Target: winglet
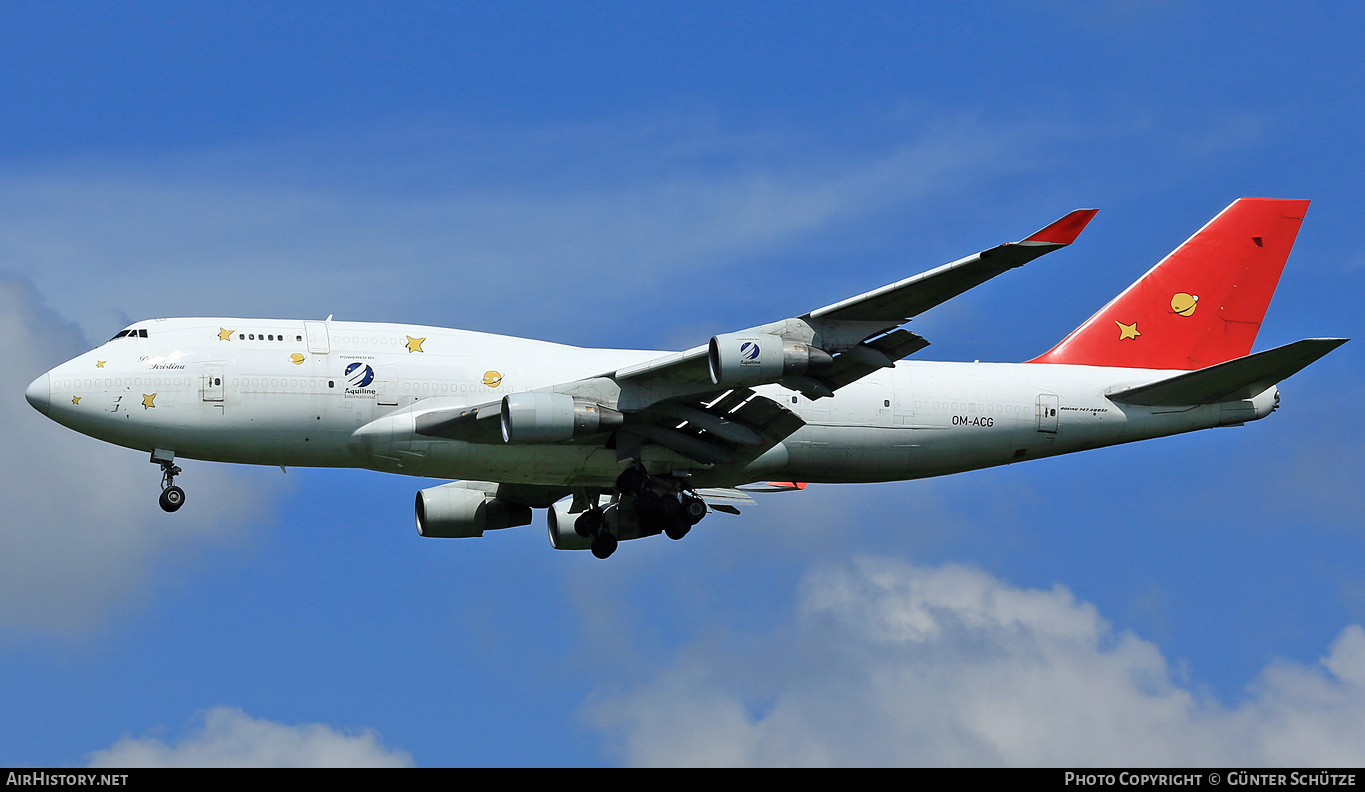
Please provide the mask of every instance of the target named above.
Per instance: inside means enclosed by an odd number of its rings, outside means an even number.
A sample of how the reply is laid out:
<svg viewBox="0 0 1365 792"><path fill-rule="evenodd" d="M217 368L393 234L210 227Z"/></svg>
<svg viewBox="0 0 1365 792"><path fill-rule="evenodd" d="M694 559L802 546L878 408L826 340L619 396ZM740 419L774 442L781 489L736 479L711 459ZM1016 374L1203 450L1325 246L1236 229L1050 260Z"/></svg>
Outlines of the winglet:
<svg viewBox="0 0 1365 792"><path fill-rule="evenodd" d="M1097 209L1079 209L1073 211L1027 238L1023 242L1031 242L1064 245L1069 245L1077 238L1097 212Z"/></svg>

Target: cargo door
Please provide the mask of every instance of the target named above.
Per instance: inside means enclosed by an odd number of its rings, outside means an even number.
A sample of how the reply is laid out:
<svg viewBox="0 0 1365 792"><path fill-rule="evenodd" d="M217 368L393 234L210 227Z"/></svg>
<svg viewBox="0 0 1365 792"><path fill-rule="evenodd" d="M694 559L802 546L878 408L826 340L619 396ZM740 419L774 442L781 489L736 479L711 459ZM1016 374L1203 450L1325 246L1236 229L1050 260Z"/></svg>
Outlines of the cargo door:
<svg viewBox="0 0 1365 792"><path fill-rule="evenodd" d="M398 396L397 366L393 365L378 366L376 378L376 397L378 406L398 406Z"/></svg>
<svg viewBox="0 0 1365 792"><path fill-rule="evenodd" d="M1054 394L1040 394L1037 399L1037 431L1050 434L1056 434L1058 430L1059 397Z"/></svg>
<svg viewBox="0 0 1365 792"><path fill-rule="evenodd" d="M213 403L222 403L224 399L223 373L224 363L204 363L201 369L201 389L203 401Z"/></svg>

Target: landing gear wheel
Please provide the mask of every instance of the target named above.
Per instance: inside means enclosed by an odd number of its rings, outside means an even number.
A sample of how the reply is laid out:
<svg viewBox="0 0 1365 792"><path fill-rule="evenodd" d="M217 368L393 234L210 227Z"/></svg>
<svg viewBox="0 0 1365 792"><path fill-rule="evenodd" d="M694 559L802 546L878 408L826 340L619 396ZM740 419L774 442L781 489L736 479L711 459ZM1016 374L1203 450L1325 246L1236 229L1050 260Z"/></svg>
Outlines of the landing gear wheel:
<svg viewBox="0 0 1365 792"><path fill-rule="evenodd" d="M618 545L618 541L616 537L609 533L599 533L597 537L593 540L591 547L592 554L599 559L606 559L614 553Z"/></svg>
<svg viewBox="0 0 1365 792"><path fill-rule="evenodd" d="M707 507L704 501L693 496L684 496L681 506L681 511L680 516L684 518L689 525L694 525L707 515Z"/></svg>
<svg viewBox="0 0 1365 792"><path fill-rule="evenodd" d="M163 490L159 498L159 504L162 509L169 513L177 511L184 504L185 498L185 493L180 487L172 485Z"/></svg>
<svg viewBox="0 0 1365 792"><path fill-rule="evenodd" d="M171 513L177 511L183 504L185 500L185 494L183 490L174 484L175 477L182 472L181 468L174 464L174 458L172 453L158 449L153 451L151 461L160 466L162 472L161 493L159 497L159 505L166 512Z"/></svg>
<svg viewBox="0 0 1365 792"><path fill-rule="evenodd" d="M672 495L665 495L660 497L655 507L662 515L670 516L677 515L681 509L681 504L677 497Z"/></svg>
<svg viewBox="0 0 1365 792"><path fill-rule="evenodd" d="M658 509L662 498L656 493L648 489L640 489L635 497L635 502L637 511L654 511Z"/></svg>
<svg viewBox="0 0 1365 792"><path fill-rule="evenodd" d="M594 509L589 509L581 514L575 521L574 526L575 531L580 537L589 538L599 534L605 522L601 511Z"/></svg>
<svg viewBox="0 0 1365 792"><path fill-rule="evenodd" d="M685 537L690 531L692 526L682 515L674 518L673 522L663 531L671 540L679 540Z"/></svg>

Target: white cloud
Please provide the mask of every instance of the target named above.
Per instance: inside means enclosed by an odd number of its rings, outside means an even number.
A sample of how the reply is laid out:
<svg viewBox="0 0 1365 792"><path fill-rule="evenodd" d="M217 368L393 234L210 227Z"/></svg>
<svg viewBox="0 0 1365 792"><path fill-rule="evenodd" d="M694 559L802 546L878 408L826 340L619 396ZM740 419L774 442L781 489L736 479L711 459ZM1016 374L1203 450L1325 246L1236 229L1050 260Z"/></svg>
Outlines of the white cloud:
<svg viewBox="0 0 1365 792"><path fill-rule="evenodd" d="M75 433L46 419L25 401L23 392L33 377L88 348L78 329L49 311L30 284L0 276L0 367L10 378L0 402L0 437L5 437L5 453L0 455L0 549L0 627L69 634L88 630L145 588L155 562L171 550L196 548L224 538L259 515L263 490L225 469L188 462L180 482L190 493L185 508L174 516L162 513L156 504L161 473L143 454L109 445Z"/></svg>
<svg viewBox="0 0 1365 792"><path fill-rule="evenodd" d="M198 721L174 746L154 737L135 738L124 736L107 749L91 753L89 767L410 767L414 764L410 753L385 747L379 735L368 728L349 734L323 724L304 724L290 726L252 717L238 708L218 706L198 714Z"/></svg>
<svg viewBox="0 0 1365 792"><path fill-rule="evenodd" d="M1182 683L1155 645L1128 633L1115 634L1093 606L1076 600L1063 586L1044 591L1015 588L979 570L952 565L926 570L879 558L811 572L802 584L797 627L746 651L725 640L687 648L666 668L636 688L604 695L591 713L629 765L673 765L1358 765L1365 755L1365 629L1347 626L1319 664L1308 666L1279 661L1266 668L1238 706L1230 708Z"/></svg>

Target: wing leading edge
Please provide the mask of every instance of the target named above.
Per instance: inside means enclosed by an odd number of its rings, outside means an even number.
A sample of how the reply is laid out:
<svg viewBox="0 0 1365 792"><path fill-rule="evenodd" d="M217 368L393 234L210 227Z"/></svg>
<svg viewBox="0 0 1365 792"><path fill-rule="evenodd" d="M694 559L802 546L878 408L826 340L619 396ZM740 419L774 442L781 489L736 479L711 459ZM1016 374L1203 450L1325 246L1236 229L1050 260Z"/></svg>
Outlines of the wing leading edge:
<svg viewBox="0 0 1365 792"><path fill-rule="evenodd" d="M788 371L773 379L815 398L830 396L838 389L927 346L929 342L917 334L896 328L918 315L1001 274L1073 242L1094 216L1096 209L1077 209L1021 241L1003 244L928 271L796 317L713 338L711 343L604 374L627 390L639 392L647 403L656 391L684 388L702 393L718 389L724 372L717 346L730 342L813 348L817 353L799 374Z"/></svg>
<svg viewBox="0 0 1365 792"><path fill-rule="evenodd" d="M816 399L832 396L836 391L929 345L927 339L899 327L919 314L1005 272L1072 243L1097 211L1081 208L1022 240L1002 245L796 317L712 338L708 344L584 379L506 397L502 402L430 411L415 417L417 434L478 442L508 440L516 430L508 420L539 421L533 399L564 416L596 412L611 416L610 428L593 416L590 429L581 432L565 418L563 433L550 442L605 442L622 459L640 459L645 446L658 446L705 466L746 465L805 424L786 407L753 391L753 387L776 383Z"/></svg>
<svg viewBox="0 0 1365 792"><path fill-rule="evenodd" d="M1097 213L1097 209L1077 209L1020 242L1007 243L880 288L813 311L802 318L820 322L868 322L880 324L884 331L900 324L1013 268L1019 267L1043 255L1071 244Z"/></svg>

